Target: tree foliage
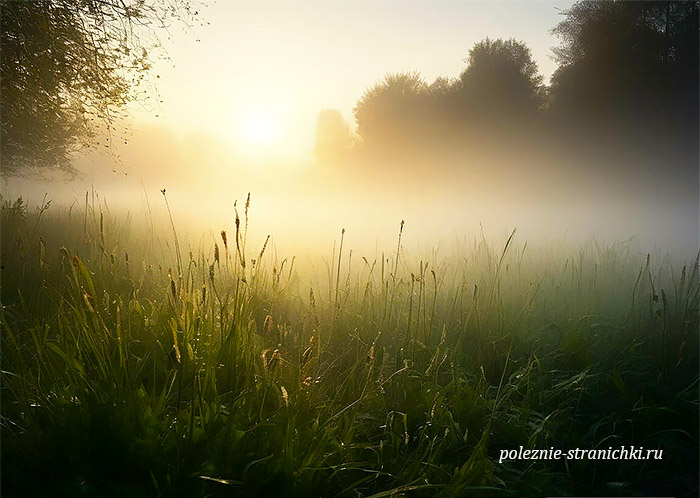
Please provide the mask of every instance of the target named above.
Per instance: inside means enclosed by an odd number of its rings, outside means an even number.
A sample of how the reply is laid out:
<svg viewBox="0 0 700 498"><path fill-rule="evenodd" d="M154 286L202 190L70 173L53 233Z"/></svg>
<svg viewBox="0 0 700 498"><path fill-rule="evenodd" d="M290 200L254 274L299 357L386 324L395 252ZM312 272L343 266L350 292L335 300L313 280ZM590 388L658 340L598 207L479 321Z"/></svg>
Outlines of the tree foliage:
<svg viewBox="0 0 700 498"><path fill-rule="evenodd" d="M613 149L641 157L655 156L655 160L668 162L669 150L682 159L677 163L688 164L687 158L697 157L699 114L699 1L660 1L634 2L614 0L581 0L562 12L563 19L552 31L562 42L552 50L559 66L546 87L526 43L512 39L485 39L475 44L465 60L466 66L457 79L440 77L428 86L417 72L390 75L364 93L354 110L359 138L367 150L406 151L409 146L427 153L430 149L461 150L469 154L521 140L555 144L561 141L589 151L592 143L598 150L605 142Z"/></svg>
<svg viewBox="0 0 700 498"><path fill-rule="evenodd" d="M542 103L541 92L543 79L538 70L537 65L532 59L530 49L523 43L511 38L507 40L500 39L492 40L487 38L476 44L469 52L468 65L460 76L460 87L459 92L469 110L478 114L481 119L491 116L497 118L507 114L512 118L514 114L535 113Z"/></svg>
<svg viewBox="0 0 700 498"><path fill-rule="evenodd" d="M698 2L633 2L613 1L597 2L578 2L563 13L565 18L552 32L562 39L562 45L553 49L559 66L552 79L551 96L551 110L560 117L567 120L572 116L582 119L630 124L638 123L643 126L656 122L667 126L680 121L696 123L698 104Z"/></svg>
<svg viewBox="0 0 700 498"><path fill-rule="evenodd" d="M411 132L416 122L428 87L418 72L403 72L405 73L388 74L383 80L366 91L360 99L353 110L357 125L357 133L367 143L392 143L399 137Z"/></svg>
<svg viewBox="0 0 700 498"><path fill-rule="evenodd" d="M507 40L487 38L474 46L466 60L467 66L458 78L439 77L431 84L427 84L418 72L407 72L387 75L384 80L367 90L357 104L354 110L358 134L365 145L379 144L383 147L399 147L405 151L406 142L417 144L427 141L441 140L445 134L460 130L465 135L480 127L508 122L536 114L543 101L542 78L528 48L524 43L511 39Z"/></svg>
<svg viewBox="0 0 700 498"><path fill-rule="evenodd" d="M34 167L56 167L71 171L70 159L74 151L93 144L96 133L102 133L99 128L111 129L120 108L129 101L137 98L136 90L151 64L150 51L156 45L155 30L172 18L187 19L196 14L186 2L148 3L142 0L54 0L20 1L0 0L0 21L2 26L0 40L2 106L0 110L2 123L1 146L3 174L12 174Z"/></svg>

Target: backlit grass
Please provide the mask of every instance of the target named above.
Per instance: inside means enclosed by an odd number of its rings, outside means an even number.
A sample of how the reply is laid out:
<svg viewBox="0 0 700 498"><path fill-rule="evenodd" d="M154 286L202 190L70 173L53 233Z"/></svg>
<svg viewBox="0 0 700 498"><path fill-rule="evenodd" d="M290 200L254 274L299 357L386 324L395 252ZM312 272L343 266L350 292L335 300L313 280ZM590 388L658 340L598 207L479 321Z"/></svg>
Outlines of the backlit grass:
<svg viewBox="0 0 700 498"><path fill-rule="evenodd" d="M682 266L658 256L635 253L633 242L607 244L593 240L577 249L531 249L514 234L495 246L477 238L471 245L419 255L405 251L399 233L420 233L420 227L397 225L397 246L369 256L352 253L341 234L325 267L312 267L303 256L276 256L267 241L255 247L247 237L249 204L238 207L230 226L200 240L177 232L177 220L135 222L86 197L85 203L29 211L21 201L4 203L2 211L2 483L6 496L567 496L696 496L698 483L698 260ZM498 461L499 449L525 448L588 449L634 445L663 450L662 461Z"/></svg>

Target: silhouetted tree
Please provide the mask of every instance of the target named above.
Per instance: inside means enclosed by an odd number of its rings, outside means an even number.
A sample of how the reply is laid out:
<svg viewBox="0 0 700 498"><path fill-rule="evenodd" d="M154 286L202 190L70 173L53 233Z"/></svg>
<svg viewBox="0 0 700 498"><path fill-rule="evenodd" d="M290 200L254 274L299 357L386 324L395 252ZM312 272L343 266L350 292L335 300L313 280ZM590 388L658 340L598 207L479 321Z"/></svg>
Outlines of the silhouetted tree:
<svg viewBox="0 0 700 498"><path fill-rule="evenodd" d="M118 109L136 96L135 87L143 80L145 72L150 68L149 51L154 34L153 29L171 18L186 19L198 14L187 3L177 0L170 2L135 0L45 0L19 1L0 0L1 120L0 152L2 156L2 174L11 174L32 167L55 167L70 170L71 152L93 143L96 124L111 129Z"/></svg>
<svg viewBox="0 0 700 498"><path fill-rule="evenodd" d="M350 127L338 110L334 109L326 109L319 112L317 119L315 138L314 153L317 159L326 162L334 162L343 158L352 145L352 137Z"/></svg>
<svg viewBox="0 0 700 498"><path fill-rule="evenodd" d="M437 78L427 87L427 105L426 120L427 128L435 134L442 135L448 129L457 125L460 119L464 119L464 114L460 112L457 102L461 83L459 79L455 78L449 78L441 76Z"/></svg>
<svg viewBox="0 0 700 498"><path fill-rule="evenodd" d="M552 77L550 108L554 116L571 123L609 122L642 128L655 124L666 126L679 120L689 123L697 122L698 98L698 2L668 2L580 1L564 12L565 19L552 31L562 39L562 44L554 50L559 67Z"/></svg>
<svg viewBox="0 0 700 498"><path fill-rule="evenodd" d="M385 146L389 146L395 143L398 139L405 138L413 132L423 109L428 86L417 72L407 72L409 73L390 74L386 76L384 80L366 91L353 110L357 126L357 132L363 143L369 145L380 143Z"/></svg>
<svg viewBox="0 0 700 498"><path fill-rule="evenodd" d="M448 97L454 92L456 84L458 80L453 79L441 76L434 80L434 82L429 85L427 89L428 93L432 96L437 98L440 97Z"/></svg>
<svg viewBox="0 0 700 498"><path fill-rule="evenodd" d="M430 86L416 73L390 74L381 82L367 90L354 109L358 133L365 145L404 151L411 146L444 148L456 139L464 145L466 136L471 144L478 142L485 124L510 124L515 128L524 124L525 120L534 118L543 103L544 95L542 79L526 45L515 40L486 39L475 45L469 53L468 66L457 79L437 78Z"/></svg>
<svg viewBox="0 0 700 498"><path fill-rule="evenodd" d="M542 78L528 48L524 43L511 39L506 40L500 39L492 40L487 38L476 44L470 51L467 61L468 65L459 77L460 85L458 93L468 113L474 113L473 119L496 121L510 120L515 118L534 115L543 103Z"/></svg>

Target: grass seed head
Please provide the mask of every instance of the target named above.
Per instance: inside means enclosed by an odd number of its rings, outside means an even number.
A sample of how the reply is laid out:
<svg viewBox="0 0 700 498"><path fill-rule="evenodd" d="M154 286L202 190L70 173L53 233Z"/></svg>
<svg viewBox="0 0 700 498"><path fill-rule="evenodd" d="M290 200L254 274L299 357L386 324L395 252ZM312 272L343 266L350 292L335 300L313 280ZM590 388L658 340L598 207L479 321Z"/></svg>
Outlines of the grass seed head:
<svg viewBox="0 0 700 498"><path fill-rule="evenodd" d="M280 355L278 349L273 349L269 348L262 351L261 356L263 363L264 370L269 374L273 374L278 366Z"/></svg>
<svg viewBox="0 0 700 498"><path fill-rule="evenodd" d="M266 238L261 251L258 259L261 260L263 256L267 246L270 237L269 233Z"/></svg>
<svg viewBox="0 0 700 498"><path fill-rule="evenodd" d="M177 366L181 363L181 355L178 347L177 344L174 344L170 352L169 356L172 363Z"/></svg>

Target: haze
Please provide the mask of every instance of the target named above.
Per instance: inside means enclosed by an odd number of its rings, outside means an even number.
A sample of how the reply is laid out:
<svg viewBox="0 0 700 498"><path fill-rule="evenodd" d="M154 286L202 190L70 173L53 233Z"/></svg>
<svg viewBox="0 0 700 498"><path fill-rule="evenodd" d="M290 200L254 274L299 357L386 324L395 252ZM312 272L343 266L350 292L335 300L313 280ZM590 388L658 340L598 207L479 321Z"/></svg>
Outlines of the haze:
<svg viewBox="0 0 700 498"><path fill-rule="evenodd" d="M83 177L62 183L27 178L4 180L3 195L9 198L21 195L37 204L45 194L56 203L82 198L87 190L96 190L112 209L141 211L148 201L155 213L165 214L160 190L165 188L179 224L205 232L232 226L234 200L241 202L252 192L252 233L259 238L270 232L278 246L302 252L312 246L326 250L344 227L354 247L386 246L394 240L400 221L405 219L408 240L420 245L481 234L498 239L517 227L520 241L579 240L592 236L611 242L636 237L641 251L663 250L692 257L699 249L697 155L690 146L675 149L665 141L663 162L656 157L643 164L634 154L611 154L583 139L576 147L566 146L554 137L525 128L477 145L473 143L457 145L443 133L426 147L411 148L410 158L394 154L388 147L380 154L355 152L333 161L314 153L319 111L337 109L357 141L357 124L353 111L365 92L390 74L418 72L428 86L438 77L458 79L467 66L469 52L481 39L514 39L527 45L545 86L558 66L550 49L561 41L550 32L573 2L341 2L293 4L282 2L215 2L200 8L201 25L176 29L162 39L169 59L160 59L151 70L152 81L142 99L129 107L130 117L119 124L112 137L111 155L89 152L75 159ZM418 143L410 133L402 138L406 143Z"/></svg>

